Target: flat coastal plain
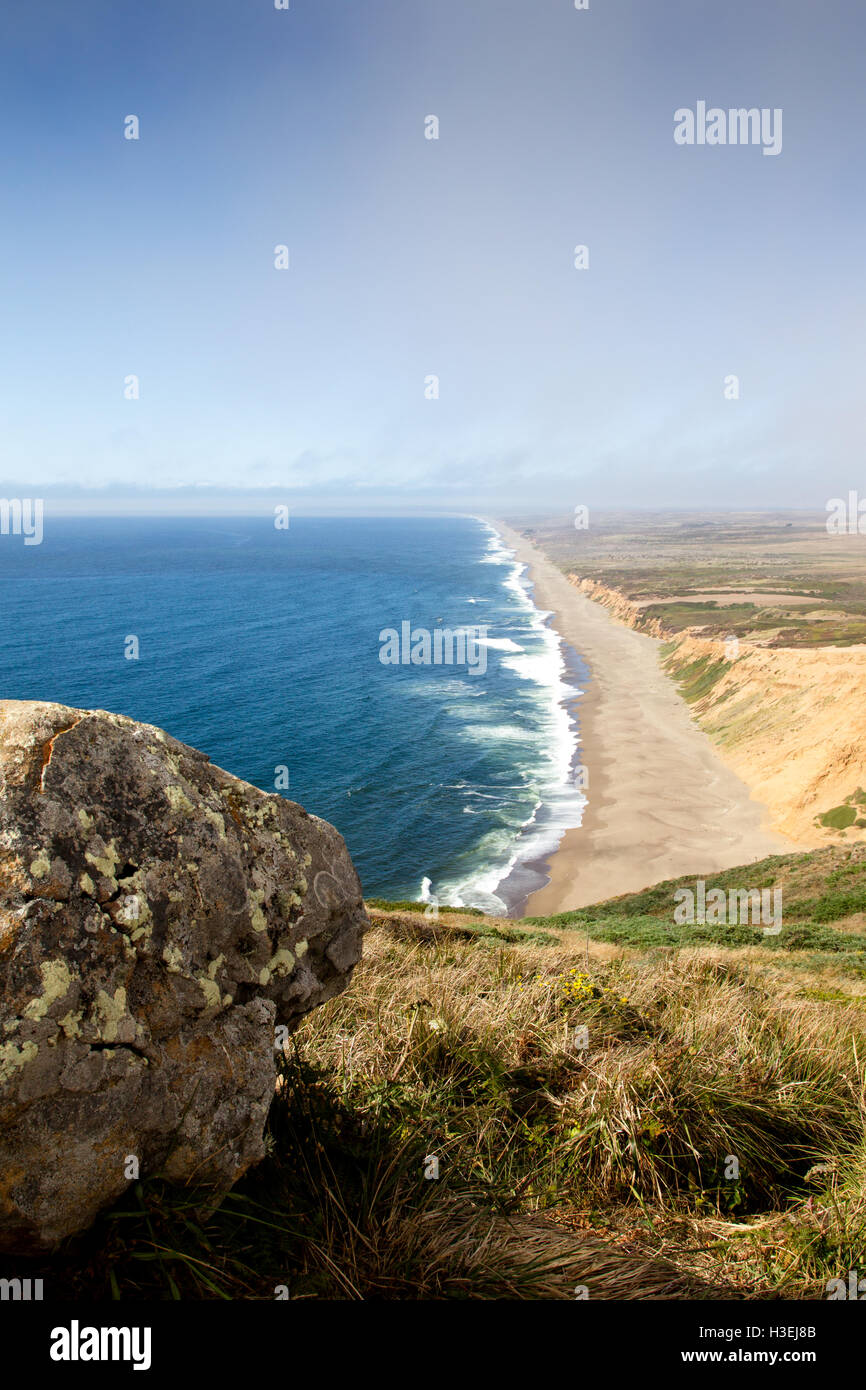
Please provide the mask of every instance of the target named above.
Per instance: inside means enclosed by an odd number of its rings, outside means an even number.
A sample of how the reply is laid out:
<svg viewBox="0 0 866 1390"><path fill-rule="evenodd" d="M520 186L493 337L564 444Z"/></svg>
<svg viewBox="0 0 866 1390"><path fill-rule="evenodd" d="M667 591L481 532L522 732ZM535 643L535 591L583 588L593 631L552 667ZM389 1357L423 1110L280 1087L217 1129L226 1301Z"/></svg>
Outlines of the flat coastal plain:
<svg viewBox="0 0 866 1390"><path fill-rule="evenodd" d="M534 544L500 521L493 523L528 570L537 607L553 612L552 626L586 662L591 676L576 704L581 743L580 760L588 774L587 802L581 827L567 831L547 866L550 882L528 898L525 915L547 915L574 909L690 873L700 876L796 849L792 841L769 829L767 809L752 797L747 786L724 762L659 663L659 640L620 624L606 609L580 592Z"/></svg>

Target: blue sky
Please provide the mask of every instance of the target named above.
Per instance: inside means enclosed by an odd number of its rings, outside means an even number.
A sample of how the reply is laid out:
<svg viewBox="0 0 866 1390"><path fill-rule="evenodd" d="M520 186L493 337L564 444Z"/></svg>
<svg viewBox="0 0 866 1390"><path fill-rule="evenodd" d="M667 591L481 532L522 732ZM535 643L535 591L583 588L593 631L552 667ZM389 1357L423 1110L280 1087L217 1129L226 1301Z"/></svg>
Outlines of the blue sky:
<svg viewBox="0 0 866 1390"><path fill-rule="evenodd" d="M8 0L0 16L1 327L0 332L0 487L6 495L101 490L128 499L141 489L275 489L303 509L377 510L384 506L496 510L576 504L823 506L826 498L862 483L862 349L866 13L858 0L592 0L584 13L567 0L295 0L287 13L268 0L88 0L87 6ZM783 109L783 150L776 158L753 146L681 147L673 141L674 111L697 104ZM573 247L589 245L589 270L574 270ZM140 140L122 138L126 115L140 117ZM290 270L274 269L275 245L289 245ZM140 400L123 398L127 375L140 377ZM439 116L440 140L424 139L426 115ZM427 375L440 377L439 400L424 399ZM724 379L739 376L740 399L725 400Z"/></svg>

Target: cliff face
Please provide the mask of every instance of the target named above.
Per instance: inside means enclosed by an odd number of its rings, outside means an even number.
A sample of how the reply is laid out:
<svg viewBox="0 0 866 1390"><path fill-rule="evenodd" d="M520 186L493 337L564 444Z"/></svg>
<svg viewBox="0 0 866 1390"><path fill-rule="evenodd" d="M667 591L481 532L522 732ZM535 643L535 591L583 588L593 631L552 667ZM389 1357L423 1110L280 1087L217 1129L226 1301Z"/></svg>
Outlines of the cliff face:
<svg viewBox="0 0 866 1390"><path fill-rule="evenodd" d="M133 1181L158 1171L171 1181L224 1191L263 1153L262 1132L273 1091L280 1038L307 1012L344 988L361 953L361 937L368 924L357 876L338 832L292 803L243 783L160 730L122 717L50 704L0 701L0 1248L43 1248L84 1227Z"/></svg>
<svg viewBox="0 0 866 1390"><path fill-rule="evenodd" d="M699 723L713 739L725 759L770 811L774 828L805 847L866 840L866 646L807 648L763 647L739 641L737 645L688 633L668 633L658 619L646 620L639 605L598 582L571 575L570 581L627 625L667 642L664 667L679 681ZM827 815L831 824L819 823Z"/></svg>
<svg viewBox="0 0 866 1390"><path fill-rule="evenodd" d="M640 606L627 598L624 594L603 584L599 581L570 574L568 578L571 583L590 598L602 604L620 621L626 625L658 638L669 636L659 620L646 618Z"/></svg>

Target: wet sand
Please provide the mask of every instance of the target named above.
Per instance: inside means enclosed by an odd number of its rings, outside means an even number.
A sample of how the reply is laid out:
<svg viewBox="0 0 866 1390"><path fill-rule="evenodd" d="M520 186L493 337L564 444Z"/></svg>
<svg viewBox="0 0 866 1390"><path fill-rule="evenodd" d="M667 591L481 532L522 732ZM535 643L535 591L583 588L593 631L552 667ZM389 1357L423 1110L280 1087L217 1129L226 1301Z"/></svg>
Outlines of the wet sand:
<svg viewBox="0 0 866 1390"><path fill-rule="evenodd" d="M499 521L493 523L528 568L536 604L553 612L552 625L588 665L591 677L576 705L581 741L580 761L588 773L587 802L581 826L567 832L547 865L549 884L531 895L524 910L527 916L553 914L640 889L669 878L693 873L698 876L795 849L794 843L767 828L767 809L753 799L747 786L724 762L659 664L659 641L617 622L606 609L580 592L533 544Z"/></svg>

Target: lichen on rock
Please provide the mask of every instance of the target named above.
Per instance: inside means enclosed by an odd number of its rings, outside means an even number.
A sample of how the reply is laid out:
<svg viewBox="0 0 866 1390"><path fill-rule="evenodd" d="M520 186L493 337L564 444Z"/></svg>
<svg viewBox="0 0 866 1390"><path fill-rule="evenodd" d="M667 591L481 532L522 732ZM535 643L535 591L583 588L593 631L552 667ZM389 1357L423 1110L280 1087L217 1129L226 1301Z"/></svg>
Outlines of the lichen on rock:
<svg viewBox="0 0 866 1390"><path fill-rule="evenodd" d="M358 960L367 923L359 881L339 832L293 803L241 782L159 729L101 711L84 711L47 703L4 701L0 703L0 1249L45 1249L86 1226L129 1185L126 1157L136 1156L141 1177L158 1172L170 1180L223 1192L263 1153L262 1130L275 1087L274 1027L294 1027L303 1015L345 987Z"/></svg>

